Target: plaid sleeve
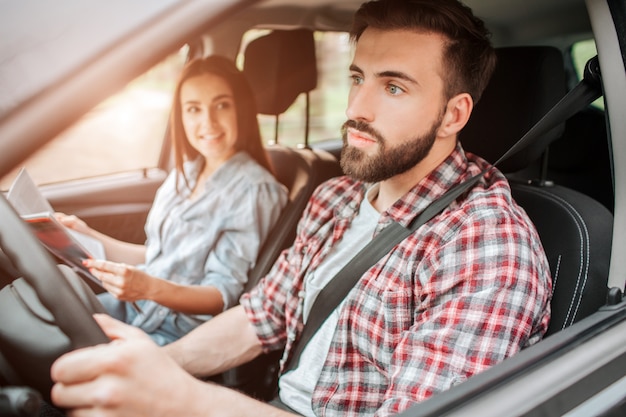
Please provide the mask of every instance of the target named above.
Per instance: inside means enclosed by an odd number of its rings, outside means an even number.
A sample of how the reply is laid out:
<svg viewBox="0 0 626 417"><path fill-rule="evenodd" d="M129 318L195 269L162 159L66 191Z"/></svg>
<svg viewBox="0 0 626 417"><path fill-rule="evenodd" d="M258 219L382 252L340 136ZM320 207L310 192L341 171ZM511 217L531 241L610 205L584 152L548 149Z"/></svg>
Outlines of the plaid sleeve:
<svg viewBox="0 0 626 417"><path fill-rule="evenodd" d="M302 279L313 258L332 235L332 222L335 206L346 190L353 183L344 177L329 180L319 186L312 195L298 224L296 238L292 246L281 254L270 271L249 294L244 294L240 301L256 331L262 345L267 351L284 348L288 351L295 338L296 332L301 329L300 292L302 288Z"/></svg>
<svg viewBox="0 0 626 417"><path fill-rule="evenodd" d="M254 327L258 337L265 351L283 349L287 341L289 321L294 319L299 301L297 296L298 290L298 277L300 273L305 244L307 238L303 232L310 216L311 208L310 202L305 209L305 214L299 221L297 234L294 243L290 248L283 250L267 275L261 279L257 285L248 293L244 293L240 299L240 303L243 307L250 322Z"/></svg>

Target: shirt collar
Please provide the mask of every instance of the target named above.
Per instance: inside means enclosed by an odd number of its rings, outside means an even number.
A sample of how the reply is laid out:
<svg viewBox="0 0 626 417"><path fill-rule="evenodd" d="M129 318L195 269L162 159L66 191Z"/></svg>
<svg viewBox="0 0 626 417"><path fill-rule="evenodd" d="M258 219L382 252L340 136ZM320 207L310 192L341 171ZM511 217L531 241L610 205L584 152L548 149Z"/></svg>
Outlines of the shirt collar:
<svg viewBox="0 0 626 417"><path fill-rule="evenodd" d="M207 180L207 182L214 180L219 180L220 176L228 175L231 170L230 166L236 167L240 165L245 161L250 158L245 151L239 151L220 166ZM195 187L199 171L203 164L203 160L202 156L199 156L193 160L184 162L183 169L189 181L189 188L192 189Z"/></svg>
<svg viewBox="0 0 626 417"><path fill-rule="evenodd" d="M392 220L406 226L431 203L440 197L454 185L460 182L467 176L468 162L467 158L459 142L458 141L456 146L452 153L437 167L426 176L419 181L416 185L390 207L383 215L387 215Z"/></svg>

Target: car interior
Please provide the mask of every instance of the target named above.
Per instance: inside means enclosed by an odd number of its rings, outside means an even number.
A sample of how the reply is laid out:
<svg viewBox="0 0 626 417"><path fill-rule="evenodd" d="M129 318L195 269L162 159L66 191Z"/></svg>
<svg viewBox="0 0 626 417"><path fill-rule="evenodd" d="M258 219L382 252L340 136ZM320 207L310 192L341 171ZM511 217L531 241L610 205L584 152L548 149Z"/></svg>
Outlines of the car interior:
<svg viewBox="0 0 626 417"><path fill-rule="evenodd" d="M589 106L562 121L558 126L540 135L534 142L497 165L509 178L514 198L527 212L537 228L547 254L553 279L552 317L546 340L613 303L621 302L621 295L611 291L608 281L614 223L614 200L612 155L604 111ZM245 290L250 289L267 273L282 250L288 247L294 239L298 220L315 188L325 180L342 174L339 164L341 140L337 138L317 143L309 143L310 117L309 94L317 87L318 65L313 30L335 30L348 27L353 12L351 8L335 8L332 15L321 13L302 14L296 27L284 28L280 21L272 22L273 16L280 16L281 1L274 0L255 10L242 12L237 22L263 21L268 33L249 43L243 52L243 71L252 83L260 114L272 116L275 121L275 135L269 142L267 150L277 177L289 190L289 202L262 247ZM497 42L498 63L493 77L460 137L464 150L477 154L494 163L557 104L577 82L564 52L556 47L542 45L508 46L506 28L494 26L494 38ZM29 268L0 252L1 300L13 300L0 305L9 315L26 308L45 321L53 346L39 344L40 340L24 339L24 326L40 326L32 323L0 327L0 386L27 384L46 394L52 385L46 372L55 356L76 346L75 335L84 331L83 345L92 343L86 339L103 341L103 335L96 330L76 330L73 324L58 323L56 302L35 298L20 275L46 275L39 270L26 272ZM266 401L275 395L279 352L271 355L263 355L250 363L211 379ZM281 116L302 95L306 104L301 126L302 144L296 147L282 145L279 136ZM236 26L216 25L211 29L211 53L233 55ZM99 310L93 295L73 272L61 267L59 273L64 276L87 306L75 315ZM573 24L586 17L584 6L571 15ZM206 55L208 48L194 47L191 54ZM44 255L33 249L43 265L50 266ZM442 410L425 408L424 414L435 412ZM503 373L518 365L514 361ZM54 312L55 323L48 310Z"/></svg>
<svg viewBox="0 0 626 417"><path fill-rule="evenodd" d="M608 289L607 282L613 222L613 217L610 211L598 201L590 196L554 181L544 161L551 145L563 139L566 121L559 124L504 161L497 166L509 177L514 198L527 212L537 227L547 254L554 279L551 322L547 335L557 332L595 312L606 303ZM567 92L563 58L559 49L543 46L497 48L498 62L492 79L459 138L466 150L477 154L494 163L546 114ZM254 362L255 372L234 370L226 374L223 383L267 400L274 395L277 355ZM291 42L293 62L307 63L307 59L297 51L307 51L310 44L306 39L299 47L295 36L289 36ZM253 391L248 390L249 375L264 375L263 380L271 385L261 390L258 380L252 383ZM278 37L268 36L262 42L270 49L280 49L285 44L278 40L274 46L270 42ZM268 81L257 73L254 79L259 83L283 79L270 77ZM262 62L254 62L255 71L263 67ZM274 31L273 34L282 33L289 35L289 31ZM314 74L313 68L300 72ZM328 176L339 175L337 169ZM315 61L309 60L309 65L315 65ZM249 62L245 61L244 68L248 68ZM259 278L255 275L253 283Z"/></svg>
<svg viewBox="0 0 626 417"><path fill-rule="evenodd" d="M566 140L568 120L544 134L520 152L505 160L499 167L509 177L514 196L529 214L537 227L548 256L555 281L552 306L553 316L548 334L556 332L595 312L606 302L608 270L613 221L611 212L596 199L552 179L553 165L544 163L552 146ZM565 95L567 88L562 53L556 48L541 46L499 48L496 72L461 137L465 149L480 155L493 163L501 156ZM306 94L315 87L316 65L312 30L275 30L251 43L245 51L244 71L253 82L260 113L274 115L278 126L280 116L300 94ZM294 237L297 221L311 193L324 180L342 173L338 165L339 147L312 148L306 144L308 125L303 127L305 146L295 149L278 144L277 137L267 149L281 182L290 189L290 202L264 245L248 284L248 290L267 272L282 249L287 248ZM261 398L270 399L274 394L278 354L273 354L226 373L215 380ZM558 150L549 154L552 162Z"/></svg>

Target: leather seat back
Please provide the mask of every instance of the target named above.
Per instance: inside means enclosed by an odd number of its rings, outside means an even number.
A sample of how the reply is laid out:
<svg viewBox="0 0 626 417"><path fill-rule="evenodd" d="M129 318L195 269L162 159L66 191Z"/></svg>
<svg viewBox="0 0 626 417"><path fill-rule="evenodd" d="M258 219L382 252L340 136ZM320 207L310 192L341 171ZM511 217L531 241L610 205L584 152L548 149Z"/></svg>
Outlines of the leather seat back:
<svg viewBox="0 0 626 417"><path fill-rule="evenodd" d="M307 93L316 86L317 78L313 33L307 30L288 31L276 30L250 43L245 51L244 72L252 84L260 113L278 116L287 109L300 94ZM297 225L312 193L323 181L342 174L337 158L324 150L304 148L289 148L275 143L267 148L277 179L289 189L289 201L262 246L255 265L249 275L245 291L249 291L267 274L282 251L291 246L295 238ZM215 381L260 399L269 401L274 395L277 388L278 360L282 352L261 355L250 362L222 373ZM308 116L304 128L308 130Z"/></svg>
<svg viewBox="0 0 626 417"><path fill-rule="evenodd" d="M244 52L244 66L243 70L253 89L259 113L278 116L287 110L300 94L307 93L317 86L317 65L313 32L306 29L296 30L275 30L250 42ZM278 180L289 189L289 201L261 249L254 268L249 275L246 291L250 290L269 270L282 250L290 246L295 238L297 223L311 195L317 186L327 179L342 174L337 159L326 151L303 148L290 148L273 143L267 150Z"/></svg>
<svg viewBox="0 0 626 417"><path fill-rule="evenodd" d="M509 176L513 197L525 210L537 228L549 262L553 283L552 316L548 334L552 334L597 311L606 301L612 237L613 216L603 205L589 196L549 181L519 181L519 176L511 175L541 160L541 156L550 143L558 139L563 131L563 125L544 134L530 147L506 160L499 168ZM493 77L460 138L465 149L481 156L493 163L547 112L566 92L563 59L559 49L537 46L498 49L498 63Z"/></svg>

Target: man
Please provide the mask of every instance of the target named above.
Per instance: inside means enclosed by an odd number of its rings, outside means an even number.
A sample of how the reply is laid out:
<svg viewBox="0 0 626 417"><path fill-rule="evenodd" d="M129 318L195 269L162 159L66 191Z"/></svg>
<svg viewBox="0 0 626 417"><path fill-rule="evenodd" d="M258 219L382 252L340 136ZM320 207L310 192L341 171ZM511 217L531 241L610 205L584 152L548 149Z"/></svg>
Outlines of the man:
<svg viewBox="0 0 626 417"><path fill-rule="evenodd" d="M217 385L204 384L190 375L212 375L255 358L260 352L285 348L285 359L291 354L317 294L360 249L394 220L405 226L429 204L454 185L482 171L489 164L474 155L466 154L456 139L488 81L496 61L484 24L456 0L381 0L364 4L355 16L352 34L357 46L350 70L353 82L349 98L341 164L347 176L328 181L315 192L299 224L298 235L292 247L281 255L270 273L234 307L163 350L158 350L136 331L102 315L96 319L115 342L66 354L53 365L52 376L57 382L51 396L58 405L74 409L77 416L105 410L111 415L190 416L230 415L279 416L292 414ZM494 167L473 188L407 238L366 272L345 300L327 319L303 352L297 368L281 374L279 401L302 415L392 415L457 384L539 340L547 328L551 287L548 266L537 234L525 213L513 202L506 178Z"/></svg>

